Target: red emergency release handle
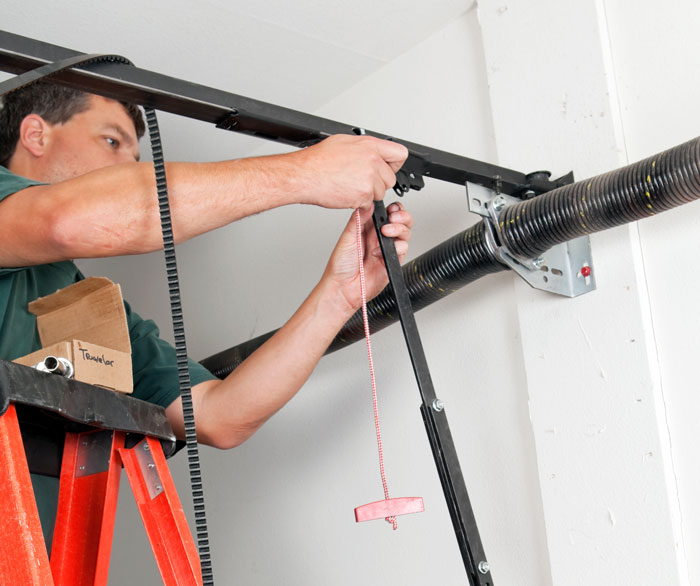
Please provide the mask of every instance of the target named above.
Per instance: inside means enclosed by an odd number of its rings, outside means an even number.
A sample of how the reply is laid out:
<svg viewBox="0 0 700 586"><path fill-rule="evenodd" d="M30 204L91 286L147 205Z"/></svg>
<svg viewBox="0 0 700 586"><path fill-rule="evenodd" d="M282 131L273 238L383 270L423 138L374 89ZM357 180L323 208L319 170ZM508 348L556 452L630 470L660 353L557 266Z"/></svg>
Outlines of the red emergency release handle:
<svg viewBox="0 0 700 586"><path fill-rule="evenodd" d="M386 499L360 506L354 509L355 513L356 522L360 522L379 519L383 519L400 515L423 512L424 508L423 499L420 497L403 497L397 498Z"/></svg>

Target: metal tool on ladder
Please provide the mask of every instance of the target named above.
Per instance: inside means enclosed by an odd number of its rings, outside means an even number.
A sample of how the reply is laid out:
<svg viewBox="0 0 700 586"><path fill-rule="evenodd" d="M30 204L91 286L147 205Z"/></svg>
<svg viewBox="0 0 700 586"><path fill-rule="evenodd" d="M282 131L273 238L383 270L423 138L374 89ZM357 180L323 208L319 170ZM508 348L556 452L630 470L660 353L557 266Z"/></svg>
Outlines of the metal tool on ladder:
<svg viewBox="0 0 700 586"><path fill-rule="evenodd" d="M161 407L83 383L0 360L0 485L5 490L0 505L0 584L7 586L74 586L107 584L109 564L121 469L125 469L165 586L202 585L201 570L196 548L166 462L166 456L175 453L175 439ZM39 460L43 469L61 450L59 502L50 561L44 541L29 472ZM22 429L45 430L47 434L38 442L33 432L22 435Z"/></svg>

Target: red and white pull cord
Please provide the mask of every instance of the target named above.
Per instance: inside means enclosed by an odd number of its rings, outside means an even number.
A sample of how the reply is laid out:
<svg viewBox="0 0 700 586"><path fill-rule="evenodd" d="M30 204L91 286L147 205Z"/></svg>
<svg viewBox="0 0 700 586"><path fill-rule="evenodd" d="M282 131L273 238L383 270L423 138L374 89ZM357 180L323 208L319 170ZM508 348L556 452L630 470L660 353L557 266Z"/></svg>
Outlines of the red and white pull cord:
<svg viewBox="0 0 700 586"><path fill-rule="evenodd" d="M390 500L384 465L383 453L376 387L376 380L374 368L370 336L370 331L367 310L367 302L365 278L363 259L362 228L360 216L360 209L355 211L356 219L357 247L361 290L363 323L367 347L371 379L373 403L375 426L378 449L380 471L385 500ZM389 516L384 519L392 525L394 530L398 529L395 516Z"/></svg>
<svg viewBox="0 0 700 586"><path fill-rule="evenodd" d="M356 210L356 219L357 245L362 301L362 308L364 328L367 345L372 386L375 425L378 448L381 478L385 497L384 500L371 503L355 508L355 517L357 522L365 521L383 518L392 525L393 529L397 529L396 515L422 512L424 508L423 499L419 497L410 497L390 498L384 468L383 453L379 418L375 375L371 347L366 295L365 278L363 261L362 228L360 217L360 210Z"/></svg>

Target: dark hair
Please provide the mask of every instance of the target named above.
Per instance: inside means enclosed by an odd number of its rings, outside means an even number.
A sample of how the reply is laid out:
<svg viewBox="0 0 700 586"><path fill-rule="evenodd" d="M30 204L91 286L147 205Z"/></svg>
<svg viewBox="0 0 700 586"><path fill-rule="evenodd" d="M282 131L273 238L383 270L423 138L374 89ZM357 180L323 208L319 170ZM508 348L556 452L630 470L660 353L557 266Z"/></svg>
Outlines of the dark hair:
<svg viewBox="0 0 700 586"><path fill-rule="evenodd" d="M7 167L15 151L19 138L20 123L29 114L38 114L51 124L58 124L67 122L71 117L88 109L90 94L82 91L46 82L37 82L6 95L2 100L2 107L0 111L0 165ZM141 111L135 104L120 102L126 110L134 124L137 136L141 138L145 131L145 125Z"/></svg>

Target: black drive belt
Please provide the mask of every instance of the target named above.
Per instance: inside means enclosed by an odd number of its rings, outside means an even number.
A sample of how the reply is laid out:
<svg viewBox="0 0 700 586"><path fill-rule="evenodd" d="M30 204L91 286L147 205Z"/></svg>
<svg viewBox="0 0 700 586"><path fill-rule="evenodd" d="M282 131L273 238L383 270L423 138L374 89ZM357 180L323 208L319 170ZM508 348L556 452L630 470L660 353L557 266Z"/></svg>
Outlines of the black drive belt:
<svg viewBox="0 0 700 586"><path fill-rule="evenodd" d="M180 291L170 213L161 140L155 113L152 108L144 107L152 149L164 246L164 250L176 352L178 376L182 403L188 462L194 507L196 533L203 580L203 586L214 586L208 534L204 502L203 486L195 424L180 295ZM34 83L66 69L107 62L133 65L128 59L115 55L83 54L43 65L0 83L0 96Z"/></svg>

